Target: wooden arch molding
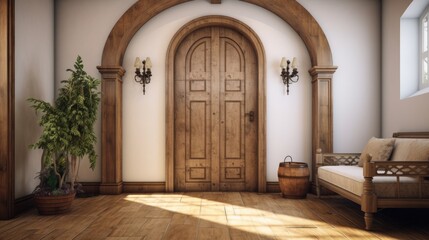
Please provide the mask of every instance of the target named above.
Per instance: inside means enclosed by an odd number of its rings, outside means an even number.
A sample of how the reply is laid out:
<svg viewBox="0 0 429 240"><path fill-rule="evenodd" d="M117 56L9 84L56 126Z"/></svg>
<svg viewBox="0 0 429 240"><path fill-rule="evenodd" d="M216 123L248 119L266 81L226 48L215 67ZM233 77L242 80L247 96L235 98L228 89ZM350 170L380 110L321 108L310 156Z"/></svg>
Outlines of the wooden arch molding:
<svg viewBox="0 0 429 240"><path fill-rule="evenodd" d="M257 106L258 131L258 192L266 192L266 128L265 124L266 114L265 83L265 55L262 43L256 33L249 27L245 24L235 19L224 16L205 16L193 20L185 25L175 34L170 43L167 53L166 79L167 83L166 96L166 169L166 191L170 192L174 191L174 61L177 49L185 37L198 29L210 26L219 26L233 29L241 33L252 44L255 51L258 63L258 75L257 79L258 83L258 108Z"/></svg>
<svg viewBox="0 0 429 240"><path fill-rule="evenodd" d="M101 168L102 166L100 193L105 194L118 194L122 192L122 77L125 72L122 66L123 59L127 46L136 32L154 16L169 8L193 0L139 0L126 11L111 30L104 47L101 64L98 68L102 76L102 125ZM266 9L280 17L296 31L306 46L311 59L312 67L309 71L312 77L312 146L313 170L315 157L316 149L321 148L323 152L331 152L333 139L332 134L332 110L331 83L336 67L332 65L332 56L329 44L323 31L317 22L309 12L295 0L241 0L245 2L254 4Z"/></svg>

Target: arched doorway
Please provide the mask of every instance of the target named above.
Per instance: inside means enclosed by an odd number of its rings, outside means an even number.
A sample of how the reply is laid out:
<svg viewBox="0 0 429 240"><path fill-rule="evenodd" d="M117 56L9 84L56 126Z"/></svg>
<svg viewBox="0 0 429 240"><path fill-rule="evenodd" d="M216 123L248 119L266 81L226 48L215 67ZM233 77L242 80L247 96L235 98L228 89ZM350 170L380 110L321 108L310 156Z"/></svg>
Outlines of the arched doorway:
<svg viewBox="0 0 429 240"><path fill-rule="evenodd" d="M122 66L123 56L128 45L135 33L149 20L164 10L191 0L161 0L155 1L139 0L125 12L115 25L109 35L103 50L102 65L98 67L103 79L102 84L102 137L101 162L102 166L100 192L104 194L118 194L122 192L122 77L125 71ZM323 152L331 152L333 139L332 132L332 103L331 80L336 67L332 65L332 56L329 44L323 31L310 13L295 0L242 0L264 8L280 17L297 32L307 47L311 59L312 67L309 71L312 77L312 145L313 167L314 167L316 149L321 148ZM172 146L173 142L166 140L167 150ZM265 186L259 186L259 192L265 192ZM172 182L174 179L166 179L166 183ZM168 112L166 118L171 117ZM165 190L169 190L167 184ZM261 152L257 154L266 154Z"/></svg>
<svg viewBox="0 0 429 240"><path fill-rule="evenodd" d="M176 189L183 191L188 190L215 191L235 190L264 192L266 184L266 173L265 80L265 56L261 41L251 28L236 19L223 16L208 16L195 19L184 26L174 35L167 52L167 83L166 130L167 140L166 157L166 191L172 191ZM191 110L194 116L202 115L197 123L191 126ZM192 136L197 139L192 145ZM255 114L250 118L250 111ZM195 128L195 135L191 133Z"/></svg>

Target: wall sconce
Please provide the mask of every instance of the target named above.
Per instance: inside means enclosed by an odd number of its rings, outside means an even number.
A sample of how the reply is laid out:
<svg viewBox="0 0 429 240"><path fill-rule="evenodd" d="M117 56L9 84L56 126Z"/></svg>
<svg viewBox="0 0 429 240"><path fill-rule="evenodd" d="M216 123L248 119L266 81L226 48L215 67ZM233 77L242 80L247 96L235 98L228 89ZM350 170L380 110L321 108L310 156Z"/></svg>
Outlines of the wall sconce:
<svg viewBox="0 0 429 240"><path fill-rule="evenodd" d="M289 84L296 83L299 79L297 68L296 60L295 56L293 59L291 67L292 67L292 73L290 73L289 68L290 70L289 64L290 66L290 61L283 57L280 64L281 70L282 68L281 75L282 79L287 89L287 95L289 95Z"/></svg>
<svg viewBox="0 0 429 240"><path fill-rule="evenodd" d="M134 66L136 69L135 74L135 81L143 85L143 93L145 96L145 85L150 83L152 74L151 73L152 64L150 58L148 57L144 60L142 62L138 56L135 61Z"/></svg>

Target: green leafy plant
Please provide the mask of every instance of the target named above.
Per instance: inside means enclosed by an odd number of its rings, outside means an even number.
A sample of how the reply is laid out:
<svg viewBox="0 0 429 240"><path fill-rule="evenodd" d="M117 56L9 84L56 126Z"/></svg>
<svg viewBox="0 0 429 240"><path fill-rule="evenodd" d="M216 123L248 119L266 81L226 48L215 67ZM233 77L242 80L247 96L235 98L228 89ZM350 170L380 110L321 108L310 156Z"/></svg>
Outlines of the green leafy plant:
<svg viewBox="0 0 429 240"><path fill-rule="evenodd" d="M43 149L42 160L42 170L39 176L41 182L38 188L53 190L64 189L68 188L65 182L69 178L71 189L73 192L78 173L80 162L83 157L88 156L90 167L94 171L97 157L94 147L96 141L96 137L93 128L97 115L98 107L100 100L100 93L98 89L100 81L92 77L85 72L83 63L81 57L78 56L74 65L74 69L66 69L71 73L71 77L67 80L62 81L62 86L59 90L59 94L54 105L44 101L33 98L29 99L33 108L42 114L39 124L43 127L43 131L37 142L32 145L33 148ZM57 185L55 189L51 189L53 185ZM56 175L56 181L51 177Z"/></svg>

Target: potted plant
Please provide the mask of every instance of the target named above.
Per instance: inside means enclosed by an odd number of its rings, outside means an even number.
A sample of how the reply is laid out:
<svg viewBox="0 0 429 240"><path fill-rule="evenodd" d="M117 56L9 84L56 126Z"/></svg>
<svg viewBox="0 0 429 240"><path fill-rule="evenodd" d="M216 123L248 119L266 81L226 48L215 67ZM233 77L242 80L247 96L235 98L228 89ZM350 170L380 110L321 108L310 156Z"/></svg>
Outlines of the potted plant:
<svg viewBox="0 0 429 240"><path fill-rule="evenodd" d="M42 160L42 167L39 176L40 182L34 192L36 207L41 200L55 201L57 206L59 201L73 200L76 192L75 186L81 159L87 156L89 160L91 169L94 170L97 158L94 147L96 141L96 137L93 128L95 122L100 100L100 93L98 89L100 81L92 77L85 72L83 63L81 57L78 56L74 65L74 69L66 69L71 73L71 77L67 80L62 81L62 86L56 99L54 105L44 101L33 98L29 99L33 108L42 114L39 124L43 127L42 133L37 142L31 146L36 149L43 149ZM47 212L40 208L39 209L40 214L53 214L67 211L66 206L61 208L54 206L46 208ZM71 206L71 202L64 205ZM69 185L66 180L70 181ZM56 198L60 200L52 200Z"/></svg>

